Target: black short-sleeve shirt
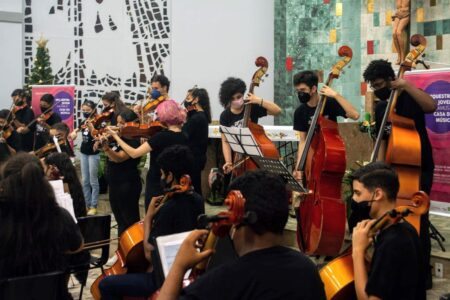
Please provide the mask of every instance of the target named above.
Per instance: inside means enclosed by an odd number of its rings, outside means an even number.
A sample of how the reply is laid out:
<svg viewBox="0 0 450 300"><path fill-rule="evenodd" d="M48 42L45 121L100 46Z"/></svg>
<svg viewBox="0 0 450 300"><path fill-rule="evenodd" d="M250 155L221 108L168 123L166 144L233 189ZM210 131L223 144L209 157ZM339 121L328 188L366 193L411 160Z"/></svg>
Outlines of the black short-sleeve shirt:
<svg viewBox="0 0 450 300"><path fill-rule="evenodd" d="M237 114L232 113L229 107L221 113L220 118L220 125L222 125L228 127L242 127L243 120L245 109L243 109L241 113ZM250 119L253 123L258 123L259 118L266 116L267 116L267 111L264 107L254 104L250 104L252 105Z"/></svg>
<svg viewBox="0 0 450 300"><path fill-rule="evenodd" d="M191 194L176 194L165 202L161 208L154 217L150 235L149 238L149 242L153 244L153 239L159 236L163 236L192 230L197 227L197 218L200 214L204 214L204 205L203 198L195 192Z"/></svg>
<svg viewBox="0 0 450 300"><path fill-rule="evenodd" d="M294 123L293 128L297 131L306 132L308 131L314 114L317 107L310 107L307 103L303 103L295 110L294 117ZM323 116L337 123L337 117L341 116L342 117L346 117L346 112L338 102L333 98L327 98L327 99L323 113Z"/></svg>
<svg viewBox="0 0 450 300"><path fill-rule="evenodd" d="M149 197L151 197L162 194L162 190L160 184L160 168L157 162L158 157L164 149L174 145L187 145L187 140L185 135L181 132L176 132L169 130L164 130L157 133L148 140L148 143L151 148L150 159L150 168L147 174L146 195Z"/></svg>
<svg viewBox="0 0 450 300"><path fill-rule="evenodd" d="M10 136L6 139L6 143L0 143L0 162L5 161L11 154L10 149L9 151L8 145L15 150L16 150L16 152L21 150L21 141L20 136L16 131L12 131Z"/></svg>
<svg viewBox="0 0 450 300"><path fill-rule="evenodd" d="M188 118L186 122L183 126L182 130L185 135L187 139L188 145L192 152L199 168L202 170L206 162L206 156L208 141L208 120L205 112L201 111L192 111L188 113Z"/></svg>
<svg viewBox="0 0 450 300"><path fill-rule="evenodd" d="M366 293L370 296L376 296L384 300L399 300L403 299L414 300L426 300L425 275L422 249L417 231L407 222L402 222L391 226L382 231L375 239L374 249L374 253L371 264L366 289Z"/></svg>
<svg viewBox="0 0 450 300"><path fill-rule="evenodd" d="M39 149L44 146L47 142L49 138L49 132L47 128L38 123L36 124L35 139L35 144L34 148L35 150ZM46 125L47 123L50 127L51 126L57 123L61 122L61 117L55 112L53 112L51 116L46 120Z"/></svg>
<svg viewBox="0 0 450 300"><path fill-rule="evenodd" d="M226 300L274 299L293 300L318 300L325 299L324 287L316 267L309 258L297 251L284 247L279 246L250 252L233 262L220 266L205 273L194 282L183 290L180 299L192 299L201 300L205 299Z"/></svg>
<svg viewBox="0 0 450 300"><path fill-rule="evenodd" d="M421 143L421 152L422 170L430 171L434 170L434 163L432 153L432 147L428 137L425 120L425 113L416 101L404 90L398 97L395 110L398 115L409 118L414 120L416 129L419 135ZM387 101L380 101L375 105L376 132L379 132L380 127L387 105ZM390 124L388 124L385 129L386 137L390 134Z"/></svg>
<svg viewBox="0 0 450 300"><path fill-rule="evenodd" d="M130 158L122 162L118 163L112 161L108 159L107 162L107 177L110 183L122 181L132 181L140 177L139 172L137 167L140 161L140 157L134 159L130 157ZM140 145L140 141L136 139L130 139L122 138L128 145L134 148L138 148ZM122 148L118 145L116 141L114 141L108 145L113 151L118 152L122 151Z"/></svg>
<svg viewBox="0 0 450 300"><path fill-rule="evenodd" d="M90 132L89 128L85 127L87 128L80 128L80 130L82 138L82 142L80 147L80 151L82 154L89 155L94 155L99 153L99 151L95 151L93 150L93 146L95 142Z"/></svg>
<svg viewBox="0 0 450 300"><path fill-rule="evenodd" d="M20 144L21 148L19 150L23 151L28 152L33 150L34 132L36 128L36 124L33 124L28 127L29 128L29 132L24 134L20 134ZM32 121L35 117L33 110L27 106L21 109L15 113L15 117L18 121L26 126L27 125Z"/></svg>

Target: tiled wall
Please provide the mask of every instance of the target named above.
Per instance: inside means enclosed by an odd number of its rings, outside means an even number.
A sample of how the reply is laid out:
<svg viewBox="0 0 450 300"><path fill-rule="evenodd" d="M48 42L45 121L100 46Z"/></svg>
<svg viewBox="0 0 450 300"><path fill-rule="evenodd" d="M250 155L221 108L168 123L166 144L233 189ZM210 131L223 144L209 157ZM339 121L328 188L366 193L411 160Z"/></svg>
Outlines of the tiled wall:
<svg viewBox="0 0 450 300"><path fill-rule="evenodd" d="M342 45L346 44L353 49L353 57L350 68L346 67L345 74L333 82L333 87L343 94L360 112L364 111L364 95L367 88L362 79L362 72L371 60L380 58L395 61L398 54L393 53L392 40L392 22L391 17L395 10L395 0L275 0L275 101L284 108L283 114L274 121L278 125L292 125L293 113L299 103L295 96L292 85L292 78L295 73L302 70L311 69L323 70L326 75L333 63L338 60L337 49ZM425 35L428 41L426 60L440 64L431 64L432 68L443 67L449 67L450 61L450 0L412 0L410 28L411 34L420 33ZM293 61L293 71L288 71L286 67L286 60L291 56Z"/></svg>

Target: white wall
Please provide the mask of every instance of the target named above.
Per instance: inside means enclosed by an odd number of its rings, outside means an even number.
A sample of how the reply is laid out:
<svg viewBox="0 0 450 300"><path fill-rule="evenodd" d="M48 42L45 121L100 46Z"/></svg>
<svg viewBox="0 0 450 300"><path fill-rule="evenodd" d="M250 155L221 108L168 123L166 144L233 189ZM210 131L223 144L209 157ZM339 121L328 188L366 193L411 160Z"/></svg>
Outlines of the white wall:
<svg viewBox="0 0 450 300"><path fill-rule="evenodd" d="M15 12L22 12L22 0L1 0L0 3L0 11Z"/></svg>
<svg viewBox="0 0 450 300"><path fill-rule="evenodd" d="M267 99L273 100L274 28L274 0L268 0L172 0L171 5L171 46L171 75L172 85L170 95L179 102L183 100L187 90L196 84L208 90L212 104L213 121L218 119L223 108L219 104L218 95L220 84L229 76L239 77L245 81L248 87L252 77L257 68L254 64L256 57L263 56L269 60L269 77L255 90L255 94ZM265 124L273 124L273 118L267 117L260 121Z"/></svg>

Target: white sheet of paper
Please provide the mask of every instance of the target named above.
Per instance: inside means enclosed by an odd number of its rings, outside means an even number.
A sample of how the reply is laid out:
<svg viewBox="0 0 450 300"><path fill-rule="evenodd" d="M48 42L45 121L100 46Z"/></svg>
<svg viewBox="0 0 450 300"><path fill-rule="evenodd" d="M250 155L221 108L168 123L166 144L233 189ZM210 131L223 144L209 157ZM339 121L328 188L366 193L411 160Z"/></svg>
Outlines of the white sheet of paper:
<svg viewBox="0 0 450 300"><path fill-rule="evenodd" d="M64 185L62 180L51 180L49 182L53 189L55 194L56 202L57 202L59 206L67 210L73 218L76 224L77 220L74 212L73 201L70 194L64 192Z"/></svg>
<svg viewBox="0 0 450 300"><path fill-rule="evenodd" d="M189 232L185 232L164 236L160 236L156 238L157 245L159 254L160 255L161 263L165 278L167 276L172 265L175 259L177 253L181 245L184 240L192 231L187 231ZM186 272L185 279L187 279L189 272Z"/></svg>

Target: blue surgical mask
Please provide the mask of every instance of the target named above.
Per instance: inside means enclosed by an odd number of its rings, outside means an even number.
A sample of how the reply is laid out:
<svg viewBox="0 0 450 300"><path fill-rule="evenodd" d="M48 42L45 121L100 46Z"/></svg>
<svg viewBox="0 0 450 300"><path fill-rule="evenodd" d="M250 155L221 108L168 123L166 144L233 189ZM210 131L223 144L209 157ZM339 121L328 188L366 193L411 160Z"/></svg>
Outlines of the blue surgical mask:
<svg viewBox="0 0 450 300"><path fill-rule="evenodd" d="M160 91L156 89L153 89L151 93L151 98L154 99L158 99L161 95Z"/></svg>

